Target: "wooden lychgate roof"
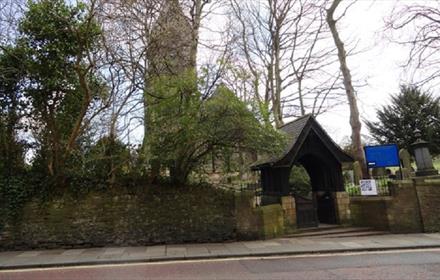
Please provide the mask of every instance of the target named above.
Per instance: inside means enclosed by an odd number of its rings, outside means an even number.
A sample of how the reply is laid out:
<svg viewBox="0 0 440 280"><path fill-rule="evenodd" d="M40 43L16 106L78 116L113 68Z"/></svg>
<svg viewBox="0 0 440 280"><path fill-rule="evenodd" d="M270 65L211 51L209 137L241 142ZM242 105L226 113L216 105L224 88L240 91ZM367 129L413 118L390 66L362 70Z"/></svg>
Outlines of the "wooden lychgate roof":
<svg viewBox="0 0 440 280"><path fill-rule="evenodd" d="M312 115L305 115L280 127L280 130L287 135L287 143L285 148L279 156L274 157L254 163L251 167L254 170L258 170L265 167L276 167L291 166L297 159L296 157L307 137L310 133L314 133L331 153L340 163L345 162L352 162L353 158L342 150L331 138Z"/></svg>

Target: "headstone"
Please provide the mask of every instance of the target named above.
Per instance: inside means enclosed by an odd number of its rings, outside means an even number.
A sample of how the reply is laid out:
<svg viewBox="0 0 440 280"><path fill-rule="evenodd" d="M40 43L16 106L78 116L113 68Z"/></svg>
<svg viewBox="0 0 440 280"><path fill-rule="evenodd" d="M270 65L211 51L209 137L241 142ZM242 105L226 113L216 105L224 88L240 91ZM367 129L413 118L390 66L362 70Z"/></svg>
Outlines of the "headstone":
<svg viewBox="0 0 440 280"><path fill-rule="evenodd" d="M403 168L405 168L409 170L411 170L411 156L409 152L405 149L400 149L399 154L399 156L403 166Z"/></svg>
<svg viewBox="0 0 440 280"><path fill-rule="evenodd" d="M380 177L387 176L386 169L383 167L379 167L381 168L374 168L372 171L373 178L374 177Z"/></svg>
<svg viewBox="0 0 440 280"><path fill-rule="evenodd" d="M407 168L401 168L400 178L403 180L404 179L408 179L412 177L411 174L411 169Z"/></svg>

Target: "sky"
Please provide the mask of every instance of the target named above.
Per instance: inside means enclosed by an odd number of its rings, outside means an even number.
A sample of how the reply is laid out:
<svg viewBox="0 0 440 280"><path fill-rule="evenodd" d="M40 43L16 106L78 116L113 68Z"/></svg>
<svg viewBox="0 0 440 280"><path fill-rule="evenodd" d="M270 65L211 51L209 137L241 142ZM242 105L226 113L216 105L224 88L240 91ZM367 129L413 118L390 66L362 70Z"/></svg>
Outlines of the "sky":
<svg viewBox="0 0 440 280"><path fill-rule="evenodd" d="M398 8L403 5L409 5L413 3L433 4L436 1L417 1L405 0L401 1L389 0L358 0L350 9L339 25L341 36L347 40L357 42L357 49L361 52L348 58L348 65L351 69L354 77L366 83L363 87L357 88L359 108L362 120L376 120L376 109L389 104L391 95L399 93L399 85L410 82L410 76L402 67L408 56L409 49L388 40L390 34L384 30L385 24L384 19L392 13L394 7ZM349 116L348 105L343 105L322 116L318 117L318 120L337 143L342 143L343 139L351 134L351 129L348 122ZM363 125L361 134L368 134L368 129ZM433 94L440 94L434 87Z"/></svg>
<svg viewBox="0 0 440 280"><path fill-rule="evenodd" d="M384 36L384 18L388 16L392 11L393 7L399 4L395 1L391 0L381 0L377 1L365 0L360 0L350 8L346 15L341 21L338 26L343 40L352 42L356 42L356 49L360 52L348 58L348 64L354 78L366 85L357 88L358 100L358 105L362 120L376 120L376 109L390 103L390 95L399 91L399 85L406 81L402 76L403 69L400 67L407 55L407 50L403 47L390 42ZM337 143L341 143L345 137L351 135L351 129L348 121L349 117L348 104L344 104L319 117L318 120ZM362 129L362 134L369 134L365 124Z"/></svg>
<svg viewBox="0 0 440 280"><path fill-rule="evenodd" d="M394 8L402 7L403 5L437 3L433 0L358 0L348 11L338 24L338 29L343 40L349 47L356 44L356 54L347 58L349 67L352 73L353 78L364 86L356 88L358 96L358 105L362 120L376 120L376 109L389 104L391 95L399 92L399 85L411 82L402 66L407 58L409 52L408 48L391 42L387 38L391 34L385 30L385 18L390 16ZM348 104L343 104L316 118L335 141L340 144L346 142L351 133L351 128L349 124L349 111ZM336 12L343 10L344 6L352 1L344 1ZM368 135L368 130L364 124L361 133Z"/></svg>

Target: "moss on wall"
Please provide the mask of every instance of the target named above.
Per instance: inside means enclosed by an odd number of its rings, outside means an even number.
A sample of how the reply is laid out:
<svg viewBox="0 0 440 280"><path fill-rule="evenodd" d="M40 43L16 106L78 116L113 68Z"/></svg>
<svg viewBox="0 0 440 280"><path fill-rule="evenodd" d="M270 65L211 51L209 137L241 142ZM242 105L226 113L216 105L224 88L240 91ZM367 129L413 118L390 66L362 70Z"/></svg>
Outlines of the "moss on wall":
<svg viewBox="0 0 440 280"><path fill-rule="evenodd" d="M273 204L271 205L263 206L256 209L257 213L261 220L260 235L261 238L266 239L278 237L284 234L284 216L282 207L278 204Z"/></svg>
<svg viewBox="0 0 440 280"><path fill-rule="evenodd" d="M74 247L83 246L128 245L142 245L162 243L213 242L234 239L236 235L236 222L234 212L234 194L232 193L208 187L175 188L165 187L151 187L134 194L109 192L91 193L81 198L75 198L70 195L52 199L43 203L40 199L35 199L25 205L21 213L20 218L6 224L0 234L0 248Z"/></svg>

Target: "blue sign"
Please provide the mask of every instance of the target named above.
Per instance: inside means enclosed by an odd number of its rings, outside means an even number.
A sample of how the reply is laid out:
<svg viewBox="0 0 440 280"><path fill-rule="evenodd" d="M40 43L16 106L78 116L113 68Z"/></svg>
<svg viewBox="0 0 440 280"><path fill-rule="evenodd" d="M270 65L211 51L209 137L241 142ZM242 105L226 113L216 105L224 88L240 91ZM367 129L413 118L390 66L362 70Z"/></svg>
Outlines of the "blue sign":
<svg viewBox="0 0 440 280"><path fill-rule="evenodd" d="M386 144L388 145L372 146L368 146L364 147L365 155L368 168L375 168L395 166L400 166L400 162L398 148L397 144Z"/></svg>

